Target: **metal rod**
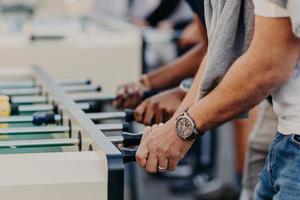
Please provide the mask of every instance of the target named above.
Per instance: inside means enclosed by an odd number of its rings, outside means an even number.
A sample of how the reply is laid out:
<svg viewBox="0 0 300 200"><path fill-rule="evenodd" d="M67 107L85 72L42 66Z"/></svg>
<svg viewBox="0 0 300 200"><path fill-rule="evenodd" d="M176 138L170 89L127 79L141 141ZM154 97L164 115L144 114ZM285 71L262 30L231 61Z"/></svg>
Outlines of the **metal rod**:
<svg viewBox="0 0 300 200"><path fill-rule="evenodd" d="M33 122L34 119L33 115L26 115L22 116L22 115L20 116L14 116L4 117L0 117L0 123L24 123ZM56 122L60 121L61 119L61 115L57 114L53 116L55 117L54 118Z"/></svg>
<svg viewBox="0 0 300 200"><path fill-rule="evenodd" d="M40 147L61 146L69 146L78 145L80 142L81 141L77 138L69 138L65 139L50 139L32 140L25 140L7 141L1 141L0 144L0 148L21 148Z"/></svg>
<svg viewBox="0 0 300 200"><path fill-rule="evenodd" d="M2 94L10 96L14 96L29 95L38 95L42 93L42 89L38 87L33 87L31 88L17 88L5 89L1 89L0 92Z"/></svg>
<svg viewBox="0 0 300 200"><path fill-rule="evenodd" d="M90 110L91 107L89 103L78 103L76 104L78 107L79 108L83 110Z"/></svg>
<svg viewBox="0 0 300 200"><path fill-rule="evenodd" d="M127 115L126 112L103 112L99 113L86 113L87 117L91 119L92 120L97 120L116 119L125 119ZM40 113L40 112L33 115L15 116L4 117L0 117L0 123L18 123L33 122L35 118L35 116L38 117L38 116ZM62 116L61 115L52 113L51 115L53 116L55 121L60 121ZM87 106L84 108L88 107L88 103L86 106L85 103L80 103L78 104L82 107ZM48 123L46 118L44 123Z"/></svg>
<svg viewBox="0 0 300 200"><path fill-rule="evenodd" d="M82 85L88 85L92 83L93 82L89 79L75 80L77 79L73 80L69 79L71 80L61 80L57 81L59 85L63 86L67 86Z"/></svg>
<svg viewBox="0 0 300 200"><path fill-rule="evenodd" d="M113 100L117 98L115 94L105 94L97 92L84 92L86 93L75 94L73 93L69 94L70 98L74 101L78 102L89 101L109 101ZM42 103L46 103L48 100L49 99L45 96L14 96L9 100L13 103L18 104L23 104ZM143 99L147 98L156 94L158 92L156 91L148 91L143 94Z"/></svg>
<svg viewBox="0 0 300 200"><path fill-rule="evenodd" d="M74 146L78 145L80 151L81 145L81 140L78 138L68 138L66 139L50 139L30 140L26 140L6 141L0 141L0 149L6 149L25 148L32 148L53 147ZM136 160L135 159L136 149L130 149L124 148L119 151L121 151L124 163L132 162ZM117 143L121 142L122 141L121 137L117 136L118 137L108 137L111 142L115 141ZM117 142L117 140L121 140L119 141Z"/></svg>
<svg viewBox="0 0 300 200"><path fill-rule="evenodd" d="M112 119L124 119L126 117L126 113L124 112L103 112L99 113L88 113L86 114L88 118L90 118L91 120L95 120Z"/></svg>
<svg viewBox="0 0 300 200"><path fill-rule="evenodd" d="M70 128L69 126L47 126L43 127L23 127L5 128L0 128L0 135L6 135L23 134L36 134L41 133L45 134L52 133L62 133L67 132L71 129Z"/></svg>
<svg viewBox="0 0 300 200"><path fill-rule="evenodd" d="M70 94L71 99L75 101L95 101L93 100L100 101L105 101L114 100L116 97L116 95L112 94L93 93L83 93L81 94Z"/></svg>
<svg viewBox="0 0 300 200"><path fill-rule="evenodd" d="M40 134L59 133L63 133L71 131L71 129L70 127L65 125L66 126L53 126L33 127L24 127L4 128L0 128L0 135L5 135L24 134ZM102 131L121 131L125 129L128 129L128 124L99 124L95 126Z"/></svg>
<svg viewBox="0 0 300 200"><path fill-rule="evenodd" d="M19 105L18 107L18 111L21 113L25 112L29 112L46 111L50 111L54 109L54 105L50 104L35 104L31 105Z"/></svg>
<svg viewBox="0 0 300 200"><path fill-rule="evenodd" d="M16 109L15 113L12 113L12 115L19 114L19 113L38 112L42 112L53 111L55 110L55 106L51 104L34 104L30 105L16 105ZM78 103L77 105L80 109L85 110L90 110L91 107L89 103Z"/></svg>
<svg viewBox="0 0 300 200"><path fill-rule="evenodd" d="M0 149L3 148L18 148L39 147L60 146L69 146L78 145L80 142L80 138L67 138L65 139L49 139L29 140L25 140L5 141L0 141ZM129 134L136 138L132 139L127 139L124 135L120 136L113 136L107 137L109 141L115 144L122 143L126 143L130 145L138 145L141 137L142 136L138 134L126 133L124 134Z"/></svg>
<svg viewBox="0 0 300 200"><path fill-rule="evenodd" d="M10 97L10 102L14 104L28 104L41 103L45 103L49 100L48 99L46 96L14 96Z"/></svg>
<svg viewBox="0 0 300 200"><path fill-rule="evenodd" d="M122 143L124 140L125 139L121 136L111 136L107 137L112 143L117 144Z"/></svg>
<svg viewBox="0 0 300 200"><path fill-rule="evenodd" d="M124 131L128 129L128 124L124 123L125 124L121 123L117 123L119 124L96 124L96 126L99 130L104 131Z"/></svg>
<svg viewBox="0 0 300 200"><path fill-rule="evenodd" d="M0 87L1 89L8 88L31 88L35 86L36 86L36 82L33 80L26 80L24 81L1 81L0 83Z"/></svg>
<svg viewBox="0 0 300 200"><path fill-rule="evenodd" d="M14 81L0 81L0 89L18 88L31 88L37 86L37 82L34 80L18 80ZM91 84L91 80L87 79L82 79L84 80L59 80L58 83L59 85L64 86L84 85L86 85Z"/></svg>
<svg viewBox="0 0 300 200"><path fill-rule="evenodd" d="M89 84L90 85L77 85L67 86L63 86L62 89L63 90L68 93L83 92L89 92L100 91L101 89L101 87Z"/></svg>
<svg viewBox="0 0 300 200"><path fill-rule="evenodd" d="M39 95L42 93L42 89L39 87L33 87L31 88L16 88L4 89L0 89L0 94L2 94L10 96L18 96L35 95ZM89 92L100 91L101 89L101 87L93 85L65 85L67 86L62 86L62 90L63 90L68 93L83 92Z"/></svg>

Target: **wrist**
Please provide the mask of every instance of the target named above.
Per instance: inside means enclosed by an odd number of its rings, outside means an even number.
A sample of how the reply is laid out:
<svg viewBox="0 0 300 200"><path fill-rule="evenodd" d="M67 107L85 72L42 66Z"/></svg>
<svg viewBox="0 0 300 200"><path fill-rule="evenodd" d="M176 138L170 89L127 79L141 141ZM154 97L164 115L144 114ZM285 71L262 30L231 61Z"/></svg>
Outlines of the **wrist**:
<svg viewBox="0 0 300 200"><path fill-rule="evenodd" d="M149 76L147 74L143 74L140 79L139 81L142 85L148 89L152 89L152 87Z"/></svg>
<svg viewBox="0 0 300 200"><path fill-rule="evenodd" d="M175 91L177 96L182 100L183 100L186 95L187 94L178 87L177 87L173 90Z"/></svg>
<svg viewBox="0 0 300 200"><path fill-rule="evenodd" d="M201 134L204 134L206 130L205 129L204 124L205 124L204 122L197 112L194 112L196 111L192 108L194 107L190 107L190 108L187 112L189 115L193 120L194 121L196 130Z"/></svg>

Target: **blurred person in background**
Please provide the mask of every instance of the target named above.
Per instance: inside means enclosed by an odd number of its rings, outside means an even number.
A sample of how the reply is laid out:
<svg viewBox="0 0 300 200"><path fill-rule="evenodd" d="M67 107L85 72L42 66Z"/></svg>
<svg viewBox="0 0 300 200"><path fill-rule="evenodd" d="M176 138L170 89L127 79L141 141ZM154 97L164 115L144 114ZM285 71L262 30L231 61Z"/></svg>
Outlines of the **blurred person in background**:
<svg viewBox="0 0 300 200"><path fill-rule="evenodd" d="M143 72L148 72L160 66L173 60L178 56L186 52L191 46L180 46L176 41L181 31L191 22L193 17L192 13L184 1L180 0L169 1L165 0L151 0L147 1L143 0L132 0L130 6L130 11L129 16L132 22L143 30L144 41L143 50ZM165 38L169 35L169 37Z"/></svg>

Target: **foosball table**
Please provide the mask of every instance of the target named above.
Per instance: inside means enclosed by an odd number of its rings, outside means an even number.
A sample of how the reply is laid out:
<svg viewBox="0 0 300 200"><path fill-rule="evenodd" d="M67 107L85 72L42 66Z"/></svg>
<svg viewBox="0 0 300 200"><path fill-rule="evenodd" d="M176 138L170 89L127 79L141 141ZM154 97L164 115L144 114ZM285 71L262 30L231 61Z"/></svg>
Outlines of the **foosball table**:
<svg viewBox="0 0 300 200"><path fill-rule="evenodd" d="M135 149L126 147L138 145L142 137L140 133L130 133L130 122L134 119L132 110L126 110L122 112L103 112L101 108L102 102L110 101L116 97L112 95L105 95L101 93L101 87L94 85L88 80L53 80L41 67L35 66L30 69L28 73L22 73L10 74L0 73L0 164L0 189L1 199L10 200L24 199L29 200L80 200L84 199L93 200L122 200L124 196L124 164L135 160ZM118 148L118 143L122 143L124 147Z"/></svg>

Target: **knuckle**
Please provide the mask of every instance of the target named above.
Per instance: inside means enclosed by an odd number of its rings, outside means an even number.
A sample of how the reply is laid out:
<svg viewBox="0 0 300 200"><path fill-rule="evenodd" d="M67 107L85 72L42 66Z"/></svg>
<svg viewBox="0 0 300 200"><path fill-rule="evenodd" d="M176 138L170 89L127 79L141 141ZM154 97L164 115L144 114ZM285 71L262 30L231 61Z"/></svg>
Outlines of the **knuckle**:
<svg viewBox="0 0 300 200"><path fill-rule="evenodd" d="M177 154L173 154L169 156L170 160L173 162L177 162L179 160L179 156L175 155Z"/></svg>
<svg viewBox="0 0 300 200"><path fill-rule="evenodd" d="M136 155L136 161L139 162L139 163L143 161L143 158L140 153L137 152Z"/></svg>
<svg viewBox="0 0 300 200"><path fill-rule="evenodd" d="M158 148L158 152L163 155L167 155L168 153L168 149L164 148Z"/></svg>

